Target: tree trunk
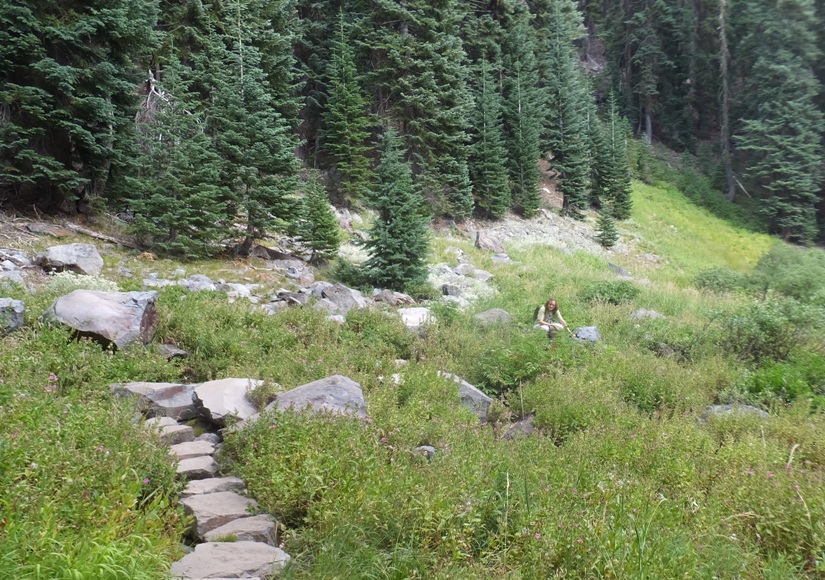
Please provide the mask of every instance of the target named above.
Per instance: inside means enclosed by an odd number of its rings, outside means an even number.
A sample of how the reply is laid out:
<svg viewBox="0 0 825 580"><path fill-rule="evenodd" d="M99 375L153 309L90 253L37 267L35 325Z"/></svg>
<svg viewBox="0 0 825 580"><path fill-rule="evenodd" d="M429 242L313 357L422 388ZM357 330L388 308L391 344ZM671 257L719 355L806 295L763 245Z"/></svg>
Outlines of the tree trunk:
<svg viewBox="0 0 825 580"><path fill-rule="evenodd" d="M720 136L720 143L727 184L727 192L724 197L729 201L734 201L736 193L736 182L732 167L730 146L729 109L729 74L728 69L729 53L727 43L726 30L727 0L720 0L719 5L720 74L721 78Z"/></svg>

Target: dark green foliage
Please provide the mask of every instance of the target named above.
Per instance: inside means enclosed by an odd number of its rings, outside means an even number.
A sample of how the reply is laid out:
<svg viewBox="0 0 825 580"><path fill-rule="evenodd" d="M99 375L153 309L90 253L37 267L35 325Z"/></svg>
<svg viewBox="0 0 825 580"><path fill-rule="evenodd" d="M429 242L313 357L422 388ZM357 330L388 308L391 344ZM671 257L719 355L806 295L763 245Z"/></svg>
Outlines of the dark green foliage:
<svg viewBox="0 0 825 580"><path fill-rule="evenodd" d="M721 347L746 362L757 362L765 360L785 360L797 349L809 348L811 344L817 344L821 349L821 338L825 323L825 312L820 308L804 305L792 299L782 299L756 303L733 313L721 314L714 317L718 327L718 342Z"/></svg>
<svg viewBox="0 0 825 580"><path fill-rule="evenodd" d="M511 199L506 162L507 153L504 146L504 134L502 122L501 99L498 85L495 81L494 72L489 62L483 59L475 93L475 113L473 117L473 128L470 147L469 168L475 194L476 206L483 215L499 219L510 207Z"/></svg>
<svg viewBox="0 0 825 580"><path fill-rule="evenodd" d="M548 369L548 347L546 338L542 339L535 334L529 333L512 336L509 344L504 347L498 346L484 353L478 362L479 385L484 387L487 392L499 394L516 388L520 385L533 380ZM566 340L563 336L558 340Z"/></svg>
<svg viewBox="0 0 825 580"><path fill-rule="evenodd" d="M762 295L772 291L794 298L802 302L810 302L825 306L825 252L819 249L806 249L784 244L777 244L759 260L749 281L751 286Z"/></svg>
<svg viewBox="0 0 825 580"><path fill-rule="evenodd" d="M365 29L369 31L365 43L370 49L370 60L373 66L369 82L378 104L378 112L396 122L419 189L438 212L462 220L470 215L473 208L472 190L467 167L467 135L472 98L468 86L468 73L465 54L458 36L459 3L455 0L434 3L422 0L413 0L405 3L381 2L371 7Z"/></svg>
<svg viewBox="0 0 825 580"><path fill-rule="evenodd" d="M741 386L758 403L769 403L777 398L789 403L799 398L809 398L813 403L815 408L821 409L825 404L825 359L820 353L796 352L788 360L767 362L759 367L746 377Z"/></svg>
<svg viewBox="0 0 825 580"><path fill-rule="evenodd" d="M544 142L551 155L551 165L559 179L559 189L563 195L563 213L577 219L583 219L583 213L589 206L590 151L587 130L587 113L589 97L572 41L581 35L581 17L570 0L548 0L543 23L537 34L546 39L542 48L543 58L540 64L540 82L545 94L546 117Z"/></svg>
<svg viewBox="0 0 825 580"><path fill-rule="evenodd" d="M216 252L216 242L229 235L228 222L230 218L226 202L230 192L220 185L221 158L214 152L210 138L203 133L203 121L189 88L192 71L176 62L167 69L164 87L153 87L148 100L155 112L139 126L138 143L140 154L135 161L136 175L125 177L132 195L129 204L135 215L133 230L144 246L154 250L178 255L185 258L200 257Z"/></svg>
<svg viewBox="0 0 825 580"><path fill-rule="evenodd" d="M764 198L762 210L769 221L773 231L787 240L802 243L810 243L816 235L816 206L822 181L821 169L823 114L815 105L815 99L822 88L810 68L820 56L815 46L815 31L818 24L812 0L797 0L777 4L762 0L746 4L741 15L741 24L747 31L737 47L735 55L740 57L747 82L743 106L743 119L740 129L736 132L738 149L748 153L747 174Z"/></svg>
<svg viewBox="0 0 825 580"><path fill-rule="evenodd" d="M631 282L622 280L623 281L604 281L595 283L583 289L579 293L579 298L584 301L589 302L599 301L617 305L623 303L631 301L637 297L640 292L639 288Z"/></svg>
<svg viewBox="0 0 825 580"><path fill-rule="evenodd" d="M355 65L351 38L342 11L339 17L339 28L328 70L328 85L322 149L330 159L338 173L341 181L341 190L345 198L350 201L367 197L372 177L370 153L372 149L368 143L372 127L374 123L369 115L368 102L361 89L358 72Z"/></svg>
<svg viewBox="0 0 825 580"><path fill-rule="evenodd" d="M609 102L607 119L603 126L602 138L603 153L597 159L602 165L598 171L601 194L609 203L612 215L615 219L622 220L629 218L632 209L631 188L631 178L627 144L629 131L624 120L620 117L615 99L611 97Z"/></svg>
<svg viewBox="0 0 825 580"><path fill-rule="evenodd" d="M540 155L541 95L537 87L538 75L534 30L529 25L529 12L522 10L517 16L508 36L503 67L505 74L503 86L504 99L503 106L503 117L506 125L505 144L508 154L508 166L512 196L513 207L527 217L534 216L539 207L539 175L537 162Z"/></svg>
<svg viewBox="0 0 825 580"><path fill-rule="evenodd" d="M745 276L726 267L719 267L710 269L702 270L695 278L694 283L697 288L708 290L714 292L732 292L743 288L747 282Z"/></svg>
<svg viewBox="0 0 825 580"><path fill-rule="evenodd" d="M317 263L327 261L336 255L341 242L341 236L337 221L329 202L328 196L322 185L318 183L317 174L311 174L305 183L305 193L302 203L302 209L298 226L299 238L304 245L311 250L311 261Z"/></svg>
<svg viewBox="0 0 825 580"><path fill-rule="evenodd" d="M394 129L388 127L385 131L381 145L381 161L376 170L377 180L375 195L375 206L378 212L378 218L370 231L369 239L364 243L371 257L363 264L367 277L377 287L402 290L409 286L423 282L427 276L426 259L429 248L428 218L421 196L417 193L408 164L404 160Z"/></svg>
<svg viewBox="0 0 825 580"><path fill-rule="evenodd" d="M596 238L600 245L606 248L613 247L618 240L618 234L614 219L611 214L612 213L609 205L605 205L600 211L598 215L597 226L599 233Z"/></svg>
<svg viewBox="0 0 825 580"><path fill-rule="evenodd" d="M88 209L90 200L103 194L111 171L123 165L123 140L131 137L131 127L138 106L139 59L151 50L156 39L152 32L157 16L157 0L30 2L9 0L0 4L0 120L0 201L37 205L46 210L65 209Z"/></svg>

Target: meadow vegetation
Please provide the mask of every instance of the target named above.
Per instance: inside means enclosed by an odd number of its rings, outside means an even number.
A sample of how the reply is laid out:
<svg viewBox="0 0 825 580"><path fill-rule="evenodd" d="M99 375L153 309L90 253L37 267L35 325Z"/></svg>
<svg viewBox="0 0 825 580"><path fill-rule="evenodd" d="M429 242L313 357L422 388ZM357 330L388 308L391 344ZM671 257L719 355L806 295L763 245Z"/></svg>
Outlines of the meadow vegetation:
<svg viewBox="0 0 825 580"><path fill-rule="evenodd" d="M610 262L631 270L633 280L617 280L606 258L536 246L507 248L515 264L496 264L464 238L435 237L430 261L453 262L448 246L460 247L478 267L492 271L497 292L464 312L447 305L434 305L435 319L419 337L380 310L351 312L341 327L310 307L268 316L216 293L164 289L160 292L158 341L172 342L192 353L185 362L168 362L150 346L110 352L35 319L55 295L47 284L40 292L9 291L28 303L27 327L2 339L0 361L0 570L16 578L163 578L178 552L183 522L173 499L180 487L164 448L136 422L129 404L109 398L109 383L133 380L193 382L232 376L266 379L255 399L263 407L276 393L336 373L360 382L368 405L368 419L269 413L250 427L226 436L222 468L243 478L262 509L279 517L286 551L294 557L286 578L811 578L825 575L825 293L825 262L820 251L777 246L774 239L714 217L671 186L635 182L633 219L618 226L622 240L636 240L634 252L611 255ZM571 326L598 326L603 340L589 347L561 334L551 342L531 325L534 307L553 294ZM457 385L438 373L452 372L498 398L491 424L483 425L457 402ZM514 440L500 438L507 422L534 415L537 434ZM495 306L514 314L513 324L482 327L470 315ZM712 404L753 404L771 416L705 414ZM658 311L665 318L636 320L629 315L640 308ZM186 266L192 272L227 267L205 262ZM431 461L414 450L423 444L437 449ZM111 276L122 289L134 289L135 280ZM124 254L130 268L149 267ZM151 268L175 268L175 263L152 263Z"/></svg>

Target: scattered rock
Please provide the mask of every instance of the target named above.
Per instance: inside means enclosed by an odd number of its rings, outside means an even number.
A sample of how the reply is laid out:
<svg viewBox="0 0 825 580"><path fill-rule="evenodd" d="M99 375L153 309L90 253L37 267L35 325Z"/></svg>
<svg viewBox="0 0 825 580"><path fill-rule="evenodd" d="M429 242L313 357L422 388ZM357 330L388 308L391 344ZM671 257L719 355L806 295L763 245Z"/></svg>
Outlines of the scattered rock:
<svg viewBox="0 0 825 580"><path fill-rule="evenodd" d="M0 334L12 331L23 326L24 324L25 305L22 301L9 298L0 298Z"/></svg>
<svg viewBox="0 0 825 580"><path fill-rule="evenodd" d="M600 340L600 335L597 327L593 326L589 326L587 327L580 327L575 329L574 334L575 338L581 341L586 342L590 342L595 343Z"/></svg>
<svg viewBox="0 0 825 580"><path fill-rule="evenodd" d="M621 267L612 263L608 263L608 267L618 276L627 278L631 276L630 272L624 268Z"/></svg>
<svg viewBox="0 0 825 580"><path fill-rule="evenodd" d="M492 401L492 399L477 388L454 374L439 372L440 375L447 379L459 384L458 394L461 404L476 415L482 423L487 421L487 412Z"/></svg>
<svg viewBox="0 0 825 580"><path fill-rule="evenodd" d="M517 439L529 436L535 431L534 422L534 416L531 415L513 424L502 434L502 438L509 440Z"/></svg>
<svg viewBox="0 0 825 580"><path fill-rule="evenodd" d="M376 289L372 299L376 302L381 302L391 306L406 305L411 305L416 303L414 299L409 295L398 292L385 289L381 290Z"/></svg>
<svg viewBox="0 0 825 580"><path fill-rule="evenodd" d="M435 454L437 450L433 447L428 445L421 445L415 449L415 453L422 455L426 458L429 463Z"/></svg>
<svg viewBox="0 0 825 580"><path fill-rule="evenodd" d="M473 318L486 325L499 324L509 324L513 320L512 316L505 310L498 308L494 308L477 314Z"/></svg>
<svg viewBox="0 0 825 580"><path fill-rule="evenodd" d="M404 324L407 328L415 332L420 332L426 323L431 320L431 312L429 308L421 307L414 307L412 308L402 308L397 311L401 317Z"/></svg>
<svg viewBox="0 0 825 580"><path fill-rule="evenodd" d="M177 358L184 359L189 358L190 354L186 351L172 344L165 344L159 344L158 348L161 354L168 360L172 360Z"/></svg>
<svg viewBox="0 0 825 580"><path fill-rule="evenodd" d="M712 417L745 417L750 416L765 419L770 418L770 414L754 406L746 405L726 404L728 405L715 405L707 407L701 417L702 420L707 420Z"/></svg>
<svg viewBox="0 0 825 580"><path fill-rule="evenodd" d="M77 290L57 299L43 315L43 319L67 326L75 330L79 335L90 337L106 345L113 344L120 348L135 342L149 343L157 327L158 319L155 309L155 303L158 296L156 292L107 292L87 290Z"/></svg>
<svg viewBox="0 0 825 580"><path fill-rule="evenodd" d="M494 234L484 231L478 231L476 234L475 247L498 254L504 254L505 252L504 248L500 241Z"/></svg>
<svg viewBox="0 0 825 580"><path fill-rule="evenodd" d="M454 296L456 297L461 296L462 291L460 287L456 285L448 284L443 284L441 288L442 294L446 296Z"/></svg>
<svg viewBox="0 0 825 580"><path fill-rule="evenodd" d="M641 308L631 313L630 318L634 320L651 319L661 319L665 317L657 312L652 310L648 310Z"/></svg>
<svg viewBox="0 0 825 580"><path fill-rule="evenodd" d="M208 276L201 274L195 274L187 278L178 281L177 284L192 292L201 291L214 291L218 289L216 284Z"/></svg>
<svg viewBox="0 0 825 580"><path fill-rule="evenodd" d="M282 411L290 409L299 410L309 408L317 412L321 411L366 417L366 406L360 385L347 377L340 375L334 375L301 386L286 392L278 394L275 401L267 406L267 411L276 408Z"/></svg>
<svg viewBox="0 0 825 580"><path fill-rule="evenodd" d="M499 254L495 254L492 258L492 262L498 264L508 264L513 263L512 259L505 253L501 253Z"/></svg>
<svg viewBox="0 0 825 580"><path fill-rule="evenodd" d="M98 275L102 270L104 263L96 247L90 244L75 243L66 245L54 246L47 249L45 253L36 257L35 262L48 271L58 271L69 270L79 274L90 275Z"/></svg>

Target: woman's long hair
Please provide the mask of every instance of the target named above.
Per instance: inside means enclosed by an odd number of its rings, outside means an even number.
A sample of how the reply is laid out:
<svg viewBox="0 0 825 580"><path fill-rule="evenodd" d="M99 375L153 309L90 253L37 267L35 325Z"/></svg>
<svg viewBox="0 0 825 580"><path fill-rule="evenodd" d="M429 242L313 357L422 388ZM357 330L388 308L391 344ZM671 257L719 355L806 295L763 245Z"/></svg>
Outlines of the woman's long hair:
<svg viewBox="0 0 825 580"><path fill-rule="evenodd" d="M545 311L548 312L555 314L558 310L558 303L555 298L550 297L545 304ZM550 306L551 302L555 303L555 307L551 309Z"/></svg>

